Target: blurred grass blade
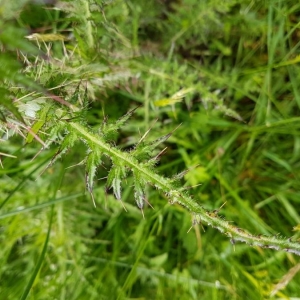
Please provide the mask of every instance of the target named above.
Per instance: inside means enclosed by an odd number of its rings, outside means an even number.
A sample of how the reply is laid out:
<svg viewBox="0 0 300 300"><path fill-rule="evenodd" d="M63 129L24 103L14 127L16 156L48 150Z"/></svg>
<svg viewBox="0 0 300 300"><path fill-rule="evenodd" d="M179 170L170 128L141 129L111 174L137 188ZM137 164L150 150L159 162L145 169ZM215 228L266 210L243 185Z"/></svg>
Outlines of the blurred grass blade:
<svg viewBox="0 0 300 300"><path fill-rule="evenodd" d="M25 289L20 299L20 300L24 300L27 299L28 296L35 280L41 268L43 261L44 261L47 250L52 226L54 211L54 206L52 206L51 211L48 229L47 235L44 244L43 249L37 263L29 281L25 288Z"/></svg>
<svg viewBox="0 0 300 300"><path fill-rule="evenodd" d="M9 98L10 93L9 92L7 89L0 87L0 105L4 106L7 110L9 110L20 122L25 123L23 118L22 116L15 105L13 104L12 99Z"/></svg>
<svg viewBox="0 0 300 300"><path fill-rule="evenodd" d="M51 153L45 156L43 161L39 164L27 175L23 178L20 182L8 195L0 204L0 209L4 208L3 207L16 192L20 189L21 189L22 185L26 182L26 180L30 179L33 174L46 163L51 155Z"/></svg>
<svg viewBox="0 0 300 300"><path fill-rule="evenodd" d="M4 219L10 217L24 213L40 209L59 203L66 201L73 200L79 197L84 196L84 193L77 193L73 194L45 202L41 203L31 206L26 207L23 209L14 209L16 210L6 212L0 215L0 219Z"/></svg>

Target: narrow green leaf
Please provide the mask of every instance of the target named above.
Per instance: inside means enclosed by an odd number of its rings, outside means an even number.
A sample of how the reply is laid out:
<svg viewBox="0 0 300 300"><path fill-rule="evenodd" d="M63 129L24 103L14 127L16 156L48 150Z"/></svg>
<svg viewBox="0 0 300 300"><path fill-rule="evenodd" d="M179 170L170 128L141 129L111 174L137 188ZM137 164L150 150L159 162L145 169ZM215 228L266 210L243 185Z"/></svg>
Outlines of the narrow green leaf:
<svg viewBox="0 0 300 300"><path fill-rule="evenodd" d="M42 109L42 110L39 116L39 120L36 122L34 124L31 129L33 133L37 134L39 130L43 127L45 123L47 118L47 114L50 108L49 104ZM29 132L26 138L26 142L29 143L31 143L33 140L34 136Z"/></svg>
<svg viewBox="0 0 300 300"><path fill-rule="evenodd" d="M55 204L64 202L65 201L69 201L77 199L79 197L84 196L84 193L76 193L70 195L61 197L56 199L41 203L26 207L22 209L17 208L17 209L5 212L5 213L0 214L0 219L4 219L10 217L24 213L29 213L27 212L38 210L51 206Z"/></svg>
<svg viewBox="0 0 300 300"><path fill-rule="evenodd" d="M39 258L34 270L31 276L29 281L26 286L24 291L20 299L21 300L26 300L29 295L30 291L37 276L40 270L46 255L47 250L49 241L50 239L50 235L52 226L54 211L54 207L52 204L51 212L48 229L47 234L42 251Z"/></svg>

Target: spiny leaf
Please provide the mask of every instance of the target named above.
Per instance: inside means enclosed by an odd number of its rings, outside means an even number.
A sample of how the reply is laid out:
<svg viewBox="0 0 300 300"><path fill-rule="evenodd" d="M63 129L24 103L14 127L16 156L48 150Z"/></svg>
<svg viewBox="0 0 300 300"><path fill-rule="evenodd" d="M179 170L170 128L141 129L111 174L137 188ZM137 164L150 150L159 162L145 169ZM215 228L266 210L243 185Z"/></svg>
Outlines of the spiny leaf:
<svg viewBox="0 0 300 300"><path fill-rule="evenodd" d="M196 165L196 166L190 168L179 173L175 175L170 178L172 180L172 184L173 182L177 187L180 183L180 179L181 179L189 172L191 171L189 170L195 169L200 165Z"/></svg>
<svg viewBox="0 0 300 300"><path fill-rule="evenodd" d="M143 209L144 206L145 196L144 192L140 186L136 185L135 186L135 194L134 192L135 200L136 202L138 207L141 209Z"/></svg>
<svg viewBox="0 0 300 300"><path fill-rule="evenodd" d="M68 149L73 147L75 143L78 139L77 134L72 131L64 137L63 141L59 150L60 153L65 153L67 150Z"/></svg>
<svg viewBox="0 0 300 300"><path fill-rule="evenodd" d="M143 142L141 143L139 143L134 150L131 151L131 153L137 160L141 162L149 159L152 155L154 148L151 147L150 144L147 144Z"/></svg>
<svg viewBox="0 0 300 300"><path fill-rule="evenodd" d="M101 159L102 153L98 150L100 149L94 148L89 154L86 163L86 186L92 198L93 203L96 208L95 198L94 200L93 192L94 176L95 178L97 168L101 163Z"/></svg>
<svg viewBox="0 0 300 300"><path fill-rule="evenodd" d="M62 123L58 122L51 128L48 139L47 140L47 144L49 145L58 140L61 140L61 134L65 129L66 126ZM75 132L74 134L76 134Z"/></svg>
<svg viewBox="0 0 300 300"><path fill-rule="evenodd" d="M138 161L142 162L147 160L147 166L151 168L154 167L155 164L159 158L165 151L168 148L165 148L155 156L153 158L153 151L162 143L169 139L169 138L174 132L181 124L179 124L176 128L169 133L149 143L146 143L143 141L145 136L148 134L149 130L147 131L138 143L135 148L131 152L131 153Z"/></svg>
<svg viewBox="0 0 300 300"><path fill-rule="evenodd" d="M119 177L115 177L114 179L113 177L112 185L112 189L113 187L114 194L117 200L121 200L121 181Z"/></svg>
<svg viewBox="0 0 300 300"><path fill-rule="evenodd" d="M186 169L188 170L185 170L173 176L172 179L176 181L182 179L190 170L191 169Z"/></svg>
<svg viewBox="0 0 300 300"><path fill-rule="evenodd" d="M96 148L94 148L89 154L86 161L86 185L89 192L92 193L93 190L94 178L96 174L97 168L101 163L101 159L102 153Z"/></svg>
<svg viewBox="0 0 300 300"><path fill-rule="evenodd" d="M150 143L150 147L154 149L155 148L162 143L169 139L170 136L172 135L173 131L172 132L157 139Z"/></svg>
<svg viewBox="0 0 300 300"><path fill-rule="evenodd" d="M144 187L145 189L146 183L136 171L133 171L134 183L134 187L135 193L134 191L135 200L137 204L138 207L142 210L144 206L145 196Z"/></svg>
<svg viewBox="0 0 300 300"><path fill-rule="evenodd" d="M117 132L126 122L133 114L138 107L136 107L117 120L116 122L112 123L108 123L106 117L104 120L102 128L102 135L103 135L105 140L108 141L109 141L114 138L114 136Z"/></svg>
<svg viewBox="0 0 300 300"><path fill-rule="evenodd" d="M166 141L172 134L172 132L159 138L149 143L146 143L142 142L137 145L135 149L131 151L131 154L139 161L143 161L147 160L152 157L153 157L154 154L153 153L157 146ZM156 157L155 160L157 159Z"/></svg>
<svg viewBox="0 0 300 300"><path fill-rule="evenodd" d="M126 168L123 166L118 165L114 165L109 172L107 180L107 185L108 187L113 189L113 192L117 200L121 200L121 183L122 179L126 177Z"/></svg>
<svg viewBox="0 0 300 300"><path fill-rule="evenodd" d="M76 133L72 132L73 133L70 133L66 136L65 136L63 141L60 147L46 167L42 172L41 174L43 173L51 166L68 151L68 149L72 148L73 147L75 142L78 138Z"/></svg>

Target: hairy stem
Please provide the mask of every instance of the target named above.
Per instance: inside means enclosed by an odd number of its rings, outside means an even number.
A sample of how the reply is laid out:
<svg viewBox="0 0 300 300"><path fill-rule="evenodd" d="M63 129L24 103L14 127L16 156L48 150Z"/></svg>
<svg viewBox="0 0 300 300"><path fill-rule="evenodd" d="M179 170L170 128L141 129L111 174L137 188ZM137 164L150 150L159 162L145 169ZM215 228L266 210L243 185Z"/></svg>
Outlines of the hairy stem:
<svg viewBox="0 0 300 300"><path fill-rule="evenodd" d="M257 246L277 250L282 250L299 255L300 255L300 243L291 241L291 239L283 239L276 237L271 237L255 235L250 234L249 232L234 225L218 216L218 211L208 211L200 205L187 194L180 191L173 187L170 180L159 175L154 172L134 158L130 153L124 152L116 148L105 142L99 137L89 132L82 126L76 123L70 122L69 125L82 139L97 146L101 152L115 161L119 161L132 171L137 172L143 177L145 181L154 186L168 196L172 203L177 203L188 209L194 216L194 223L196 224L202 222L212 227L217 229L224 234L228 236L233 244L237 241L244 242L252 246Z"/></svg>

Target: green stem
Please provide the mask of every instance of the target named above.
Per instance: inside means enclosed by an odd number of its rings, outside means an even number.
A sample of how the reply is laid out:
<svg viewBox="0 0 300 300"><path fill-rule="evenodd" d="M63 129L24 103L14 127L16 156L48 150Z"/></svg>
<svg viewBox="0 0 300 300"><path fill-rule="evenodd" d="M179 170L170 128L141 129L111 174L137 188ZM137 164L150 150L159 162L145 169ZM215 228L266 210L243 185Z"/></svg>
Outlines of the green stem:
<svg viewBox="0 0 300 300"><path fill-rule="evenodd" d="M237 241L244 242L252 246L257 246L277 250L282 250L299 255L300 255L300 243L293 242L289 239L280 239L276 237L259 236L250 234L246 230L242 229L223 219L218 216L218 211L209 211L205 209L194 200L187 194L179 191L173 187L169 180L157 174L138 161L128 153L122 151L101 140L101 138L89 132L79 124L70 122L69 126L75 130L82 139L88 142L98 146L100 151L109 157L114 161L120 161L133 171L138 172L143 177L145 181L151 184L166 194L172 201L172 203L178 203L188 209L194 216L196 222L198 223L202 222L212 227L217 229L224 234L228 236L233 244Z"/></svg>

